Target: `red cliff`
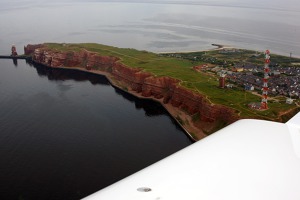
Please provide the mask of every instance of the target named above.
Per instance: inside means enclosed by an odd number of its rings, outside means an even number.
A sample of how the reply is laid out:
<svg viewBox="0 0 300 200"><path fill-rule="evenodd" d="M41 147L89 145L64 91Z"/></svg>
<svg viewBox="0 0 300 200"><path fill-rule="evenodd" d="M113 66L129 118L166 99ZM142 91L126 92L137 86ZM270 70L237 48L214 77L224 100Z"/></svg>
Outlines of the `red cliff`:
<svg viewBox="0 0 300 200"><path fill-rule="evenodd" d="M157 77L150 73L145 72L141 69L128 67L121 63L118 58L114 57L102 56L96 53L85 50L82 50L78 52L63 52L52 50L42 46L36 45L27 46L25 53L32 54L33 61L51 67L78 67L108 72L125 87L127 87L129 91L134 91L145 97L151 97L162 100L163 104L170 104L174 107L184 111L191 116L198 116L199 120L194 122L197 127L205 128L208 130L214 130L216 125L221 123L224 125L229 124L239 119L234 110L221 105L212 105L203 95L199 94L180 86L180 80L168 77ZM213 126L211 127L203 127L203 121L206 126Z"/></svg>

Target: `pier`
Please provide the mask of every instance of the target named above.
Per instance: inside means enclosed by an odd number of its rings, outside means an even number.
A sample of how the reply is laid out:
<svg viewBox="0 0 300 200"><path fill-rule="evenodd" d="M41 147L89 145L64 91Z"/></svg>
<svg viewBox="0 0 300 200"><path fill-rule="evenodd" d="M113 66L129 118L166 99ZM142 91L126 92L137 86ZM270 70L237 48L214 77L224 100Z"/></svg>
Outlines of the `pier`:
<svg viewBox="0 0 300 200"><path fill-rule="evenodd" d="M0 59L11 59L16 67L17 65L18 67L18 59L22 59L27 61L25 62L30 61L31 61L31 56L25 55L14 55L16 56L10 55L0 55Z"/></svg>

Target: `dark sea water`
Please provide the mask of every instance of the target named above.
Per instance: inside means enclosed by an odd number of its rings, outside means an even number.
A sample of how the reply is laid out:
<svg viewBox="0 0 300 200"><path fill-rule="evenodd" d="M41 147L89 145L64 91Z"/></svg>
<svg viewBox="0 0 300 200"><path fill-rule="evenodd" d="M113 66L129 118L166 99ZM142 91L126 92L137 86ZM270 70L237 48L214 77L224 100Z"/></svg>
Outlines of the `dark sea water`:
<svg viewBox="0 0 300 200"><path fill-rule="evenodd" d="M78 199L86 196L135 172L189 145L191 142L182 130L167 113L160 104L147 100L140 100L111 86L105 77L72 70L52 69L36 65L28 64L23 60L18 60L17 65L11 60L1 60L0 61L0 166L0 199L50 199Z"/></svg>

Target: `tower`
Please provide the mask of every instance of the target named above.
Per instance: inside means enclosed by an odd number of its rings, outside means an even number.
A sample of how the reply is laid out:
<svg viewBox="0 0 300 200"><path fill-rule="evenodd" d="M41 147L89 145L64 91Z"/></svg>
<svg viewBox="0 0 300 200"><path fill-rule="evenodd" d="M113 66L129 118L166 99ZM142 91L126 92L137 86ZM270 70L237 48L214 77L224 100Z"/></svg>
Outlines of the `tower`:
<svg viewBox="0 0 300 200"><path fill-rule="evenodd" d="M268 109L267 101L268 93L268 86L269 72L270 56L270 51L268 50L266 50L265 55L264 72L263 85L262 98L261 103L261 107L259 108L264 109Z"/></svg>
<svg viewBox="0 0 300 200"><path fill-rule="evenodd" d="M219 87L221 88L225 88L225 77L226 75L225 74L221 74L219 78Z"/></svg>

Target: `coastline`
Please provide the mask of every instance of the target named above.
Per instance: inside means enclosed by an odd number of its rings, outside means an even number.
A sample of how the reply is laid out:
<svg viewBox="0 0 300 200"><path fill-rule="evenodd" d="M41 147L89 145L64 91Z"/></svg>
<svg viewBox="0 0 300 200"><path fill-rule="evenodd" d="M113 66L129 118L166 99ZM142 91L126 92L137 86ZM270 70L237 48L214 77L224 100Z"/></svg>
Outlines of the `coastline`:
<svg viewBox="0 0 300 200"><path fill-rule="evenodd" d="M211 48L202 50L186 51L170 52L156 52L159 54L164 54L179 53L188 53L201 52L216 51L226 49L237 49L237 48L232 46L220 44L212 44L210 45L215 46L215 48Z"/></svg>
<svg viewBox="0 0 300 200"><path fill-rule="evenodd" d="M206 96L197 90L196 92L181 85L183 81L188 82L187 77L196 78L194 79L204 84L204 89L208 89L212 87L217 87L217 83L210 84L210 79L200 76L195 77L195 73L191 73L191 65L179 60L172 59L157 59L157 55L148 52L129 49L125 49L98 44L90 43L83 44L47 43L46 44L28 45L24 48L25 55L30 56L33 62L51 68L57 68L78 70L83 72L96 74L105 76L112 86L141 99L148 99L160 103L166 110L169 114L181 127L190 138L195 141L199 140L227 125L232 123L239 119L243 118L240 113L241 111L225 105L212 103ZM234 106L233 102L240 106L240 101L235 98L237 94L233 92L223 99ZM217 47L210 51L211 52L218 50L232 47L216 44L212 44ZM259 115L254 112L256 119L263 119L267 118L263 114ZM243 115L254 117L252 111L247 112ZM218 93L222 97L224 90ZM243 96L239 95L241 98L245 98L245 93ZM160 73L165 70L169 73ZM275 112L278 107L274 107Z"/></svg>
<svg viewBox="0 0 300 200"><path fill-rule="evenodd" d="M25 55L32 56L32 62L51 68L71 69L105 76L112 86L141 99L148 99L159 103L165 108L168 113L180 126L191 139L195 141L199 140L227 125L241 118L234 109L220 104L212 104L205 95L192 91L180 85L181 79L177 79L171 76L159 76L134 65L147 64L151 60L151 65L163 67L159 69L171 69L169 65L173 66L173 62L160 63L155 60L152 54L129 49L120 49L113 47L97 44L88 44L79 45L50 43L46 44L28 45L24 48ZM124 59L138 59L131 63L127 61L127 65L123 63ZM175 65L181 69L186 70L180 65ZM129 56L132 52L135 57ZM132 63L135 67L129 67ZM93 51L87 50L92 47ZM142 62L145 58L147 62Z"/></svg>
<svg viewBox="0 0 300 200"><path fill-rule="evenodd" d="M195 142L202 139L207 136L202 130L194 126L192 122L192 118L186 113L179 109L169 104L164 104L162 99L156 99L152 97L145 97L135 91L131 90L124 90L121 86L117 80L115 80L111 74L107 72L96 70L88 70L84 68L76 67L53 67L45 65L44 66L51 68L55 68L71 70L75 70L83 72L88 73L104 76L106 77L109 82L112 86L117 88L140 99L148 99L153 101L158 102L164 107L169 114L177 123L184 131L187 136L189 136L189 138ZM186 119L184 120L188 122L188 125L182 125L178 119L177 120L176 116L180 116L181 119Z"/></svg>

